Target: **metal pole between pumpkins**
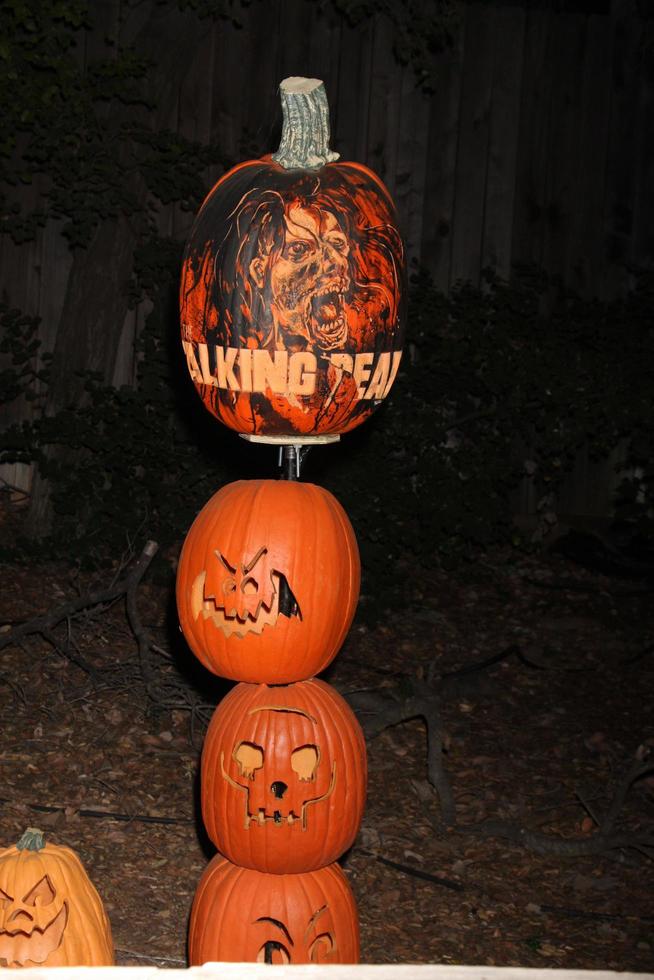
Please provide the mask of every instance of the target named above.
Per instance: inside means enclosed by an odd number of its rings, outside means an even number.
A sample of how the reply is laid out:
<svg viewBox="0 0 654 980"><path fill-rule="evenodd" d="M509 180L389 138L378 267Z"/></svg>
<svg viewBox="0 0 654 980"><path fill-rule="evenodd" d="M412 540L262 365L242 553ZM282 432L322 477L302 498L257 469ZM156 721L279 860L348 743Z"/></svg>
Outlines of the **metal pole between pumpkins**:
<svg viewBox="0 0 654 980"><path fill-rule="evenodd" d="M359 595L360 561L355 535L344 508L326 489L300 480L302 461L310 446L332 442L367 419L386 397L400 369L404 324L404 252L391 197L379 178L360 163L341 163L329 146L329 111L322 81L293 77L280 84L284 124L277 153L239 165L218 181L200 210L185 249L180 296L182 340L190 375L205 406L221 421L252 442L278 445L279 480L242 480L222 487L200 511L184 542L178 566L177 603L181 628L191 650L208 670L238 682L217 707L206 734L200 769L203 825L218 851L199 881L188 924L190 965L212 961L283 963L356 963L359 958L359 926L355 900L338 860L354 842L363 814L367 780L366 750L362 730L349 705L335 689L317 677L337 654L352 622Z"/></svg>

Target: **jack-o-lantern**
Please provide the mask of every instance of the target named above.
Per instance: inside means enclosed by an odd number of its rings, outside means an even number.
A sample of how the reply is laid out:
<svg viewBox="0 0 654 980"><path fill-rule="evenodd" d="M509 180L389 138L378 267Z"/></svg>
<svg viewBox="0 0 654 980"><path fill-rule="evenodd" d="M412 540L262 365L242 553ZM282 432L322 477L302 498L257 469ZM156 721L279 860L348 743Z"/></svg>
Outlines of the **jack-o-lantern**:
<svg viewBox="0 0 654 980"><path fill-rule="evenodd" d="M329 964L356 963L359 959L359 932L355 902L345 876L339 866L334 864L316 871L297 875L271 875L239 867L218 856L209 864L199 882L191 911L189 931L189 961L192 967L211 961L230 962L259 962L277 964Z"/></svg>
<svg viewBox="0 0 654 980"><path fill-rule="evenodd" d="M240 164L223 176L207 197L192 228L185 251L180 292L182 341L191 377L207 409L239 433L262 437L301 437L299 441L347 432L365 420L387 395L399 369L404 328L404 253L392 199L380 179L363 164L335 162L339 157L329 149L329 119L324 84L317 79L288 78L281 85L284 120L280 149L274 155Z"/></svg>
<svg viewBox="0 0 654 980"><path fill-rule="evenodd" d="M42 831L29 828L16 845L0 850L0 967L67 966L108 966L114 963L113 948L110 925L99 896L75 853L67 847L45 843Z"/></svg>
<svg viewBox="0 0 654 980"><path fill-rule="evenodd" d="M204 743L201 771L202 814L207 833L222 854L238 865L271 873L288 874L312 870L334 862L354 841L363 813L366 790L366 749L361 729L349 705L331 686L315 679L284 686L237 684L220 703L210 723Z"/></svg>
<svg viewBox="0 0 654 980"><path fill-rule="evenodd" d="M228 484L212 497L198 515L184 542L177 573L177 603L181 627L191 649L206 668L227 678L254 683L287 683L312 676L324 669L338 651L353 617L359 593L360 565L355 536L345 511L334 497L319 486L291 481L253 480Z"/></svg>

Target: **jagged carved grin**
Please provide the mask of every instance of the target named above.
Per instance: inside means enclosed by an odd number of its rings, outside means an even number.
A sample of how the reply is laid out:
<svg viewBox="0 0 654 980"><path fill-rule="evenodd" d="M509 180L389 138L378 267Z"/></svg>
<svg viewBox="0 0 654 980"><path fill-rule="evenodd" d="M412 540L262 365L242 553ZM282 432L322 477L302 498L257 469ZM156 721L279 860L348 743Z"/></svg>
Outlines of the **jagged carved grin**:
<svg viewBox="0 0 654 980"><path fill-rule="evenodd" d="M22 966L29 962L40 964L44 963L50 954L57 950L61 943L67 922L68 914L68 905L64 903L58 914L44 927L33 926L29 933L19 924L14 930L8 929L0 930L0 967L15 964Z"/></svg>
<svg viewBox="0 0 654 980"><path fill-rule="evenodd" d="M191 592L191 609L195 620L200 614L205 620L210 619L218 629L222 630L226 637L234 635L241 638L249 633L261 634L266 625L274 625L277 621L279 614L280 576L276 573L272 574L274 592L268 605L261 599L254 613L243 609L240 614L236 607L212 595L207 595L205 591L206 571L202 571L194 580Z"/></svg>

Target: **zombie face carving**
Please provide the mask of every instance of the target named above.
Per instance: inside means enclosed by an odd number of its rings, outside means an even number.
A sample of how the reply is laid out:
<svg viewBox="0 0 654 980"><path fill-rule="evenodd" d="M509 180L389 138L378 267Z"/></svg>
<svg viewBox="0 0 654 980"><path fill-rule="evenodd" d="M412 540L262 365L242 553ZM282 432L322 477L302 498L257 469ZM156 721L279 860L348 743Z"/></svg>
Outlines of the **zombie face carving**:
<svg viewBox="0 0 654 980"><path fill-rule="evenodd" d="M366 779L366 754L360 727L347 703L331 687L315 679L280 688L240 684L220 703L207 732L202 760L202 813L207 832L223 855L240 865L273 873L296 873L321 867L337 859L353 842L363 813Z"/></svg>
<svg viewBox="0 0 654 980"><path fill-rule="evenodd" d="M350 252L349 242L334 212L294 205L284 216L284 240L281 252L277 255L271 246L267 248L264 241L260 241L260 255L251 262L250 273L259 289L264 289L269 283L274 330L274 346L280 349L305 342L311 349L325 351L344 349L347 341L348 331L344 302L350 283L348 256Z"/></svg>
<svg viewBox="0 0 654 980"><path fill-rule="evenodd" d="M335 655L349 627L358 597L359 575L358 549L349 520L335 498L318 486L286 481L242 481L223 487L204 507L189 531L180 557L177 579L177 600L180 623L189 646L206 667L218 674L237 680L281 684L313 676L325 667Z"/></svg>
<svg viewBox="0 0 654 980"><path fill-rule="evenodd" d="M359 956L359 941L356 908L347 881L338 865L331 865L318 871L297 875L270 875L238 867L218 856L209 864L198 885L191 913L189 933L189 959L192 966L212 960L220 961L265 962L276 964L337 963L357 963Z"/></svg>
<svg viewBox="0 0 654 980"><path fill-rule="evenodd" d="M240 165L221 179L203 205L187 242L180 292L182 340L190 374L206 407L226 424L242 433L275 436L342 434L365 420L387 395L399 368L404 330L404 254L392 202L381 182L367 168L351 163L331 163L317 171L285 170L266 160Z"/></svg>
<svg viewBox="0 0 654 980"><path fill-rule="evenodd" d="M67 848L45 843L41 831L28 830L16 846L0 851L0 967L108 965L114 964L110 928L99 897L74 853Z"/></svg>
<svg viewBox="0 0 654 980"><path fill-rule="evenodd" d="M287 616L301 616L301 611L284 575L271 569L267 557L268 549L264 546L259 549L251 559L233 564L218 551L214 552L216 561L211 563L209 569L199 573L193 583L191 595L191 606L195 620L200 614L205 619L211 619L216 628L222 630L227 638L233 635L243 638L249 631L259 635L266 626L274 626L280 614Z"/></svg>

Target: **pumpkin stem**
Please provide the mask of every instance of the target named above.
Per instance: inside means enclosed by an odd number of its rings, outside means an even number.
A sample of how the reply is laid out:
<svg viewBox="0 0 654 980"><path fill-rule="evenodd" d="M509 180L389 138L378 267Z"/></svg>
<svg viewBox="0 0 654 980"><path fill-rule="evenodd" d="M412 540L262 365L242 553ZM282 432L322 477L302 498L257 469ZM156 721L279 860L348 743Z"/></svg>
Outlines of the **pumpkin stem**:
<svg viewBox="0 0 654 980"><path fill-rule="evenodd" d="M18 850L39 851L45 847L45 835L43 831L37 828L27 828L16 845Z"/></svg>
<svg viewBox="0 0 654 980"><path fill-rule="evenodd" d="M339 158L339 154L329 149L330 129L328 104L324 83L320 80L293 76L283 80L280 85L283 119L281 140L278 150L272 156L284 169L316 169Z"/></svg>

